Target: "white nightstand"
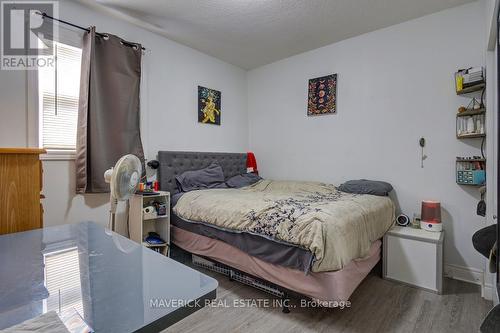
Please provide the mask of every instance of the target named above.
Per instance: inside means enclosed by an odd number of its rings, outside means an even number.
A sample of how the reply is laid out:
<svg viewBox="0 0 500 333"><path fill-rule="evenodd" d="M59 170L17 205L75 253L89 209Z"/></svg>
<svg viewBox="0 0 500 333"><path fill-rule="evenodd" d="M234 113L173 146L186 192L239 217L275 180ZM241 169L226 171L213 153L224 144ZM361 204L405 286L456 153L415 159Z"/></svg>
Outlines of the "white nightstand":
<svg viewBox="0 0 500 333"><path fill-rule="evenodd" d="M170 241L170 192L161 191L154 195L134 195L130 200L129 222L130 230L130 239L163 254L164 255L169 256ZM143 209L148 206L152 206L154 202L165 204L166 208L166 215L144 216ZM148 233L153 231L159 234L162 239L165 240L165 244L159 245L151 245L145 242L144 239L148 234Z"/></svg>
<svg viewBox="0 0 500 333"><path fill-rule="evenodd" d="M407 227L394 226L385 234L383 242L383 278L398 281L441 294L442 290L443 268L443 246L444 232L433 232Z"/></svg>

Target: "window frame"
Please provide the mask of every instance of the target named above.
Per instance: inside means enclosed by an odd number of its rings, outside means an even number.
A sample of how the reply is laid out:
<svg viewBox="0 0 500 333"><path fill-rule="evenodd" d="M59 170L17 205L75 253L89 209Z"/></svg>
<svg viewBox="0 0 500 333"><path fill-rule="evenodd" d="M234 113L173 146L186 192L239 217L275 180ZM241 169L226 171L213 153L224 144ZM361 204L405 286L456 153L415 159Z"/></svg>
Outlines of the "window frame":
<svg viewBox="0 0 500 333"><path fill-rule="evenodd" d="M39 109L42 97L39 93L38 80L39 75L37 69L36 69L26 71L27 90L27 94L26 98L27 102L27 141L29 146L43 148L41 145L42 141L40 127L41 118L42 116ZM57 39L57 42L76 47L82 47L83 36L83 32L59 26L59 31ZM41 160L52 160L71 161L76 159L76 150L46 149L47 153L40 156Z"/></svg>
<svg viewBox="0 0 500 333"><path fill-rule="evenodd" d="M41 96L40 96L38 88L38 70L31 70L27 72L28 79L28 134L28 145L42 148L42 134L40 130L40 124L42 115L39 109ZM41 160L57 160L68 161L75 160L76 156L76 150L68 150L46 149L47 153L40 156Z"/></svg>

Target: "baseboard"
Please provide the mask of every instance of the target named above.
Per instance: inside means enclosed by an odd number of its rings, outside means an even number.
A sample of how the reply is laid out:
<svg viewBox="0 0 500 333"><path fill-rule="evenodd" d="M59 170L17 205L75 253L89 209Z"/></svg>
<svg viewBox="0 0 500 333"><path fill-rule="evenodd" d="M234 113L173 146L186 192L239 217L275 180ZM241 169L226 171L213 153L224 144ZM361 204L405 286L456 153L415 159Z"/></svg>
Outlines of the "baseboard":
<svg viewBox="0 0 500 333"><path fill-rule="evenodd" d="M473 268L460 266L456 265L446 264L444 268L444 276L447 277L458 280L475 284L479 285L483 285L483 278L484 274L483 271Z"/></svg>
<svg viewBox="0 0 500 333"><path fill-rule="evenodd" d="M474 268L459 266L458 265L446 264L444 267L444 276L450 278L470 283L476 284L481 286L481 296L488 300L492 300L493 296L493 286L489 283L484 283L484 272L480 270Z"/></svg>
<svg viewBox="0 0 500 333"><path fill-rule="evenodd" d="M494 289L492 284L486 283L482 286L481 290L482 292L482 297L487 300L493 300L493 295Z"/></svg>

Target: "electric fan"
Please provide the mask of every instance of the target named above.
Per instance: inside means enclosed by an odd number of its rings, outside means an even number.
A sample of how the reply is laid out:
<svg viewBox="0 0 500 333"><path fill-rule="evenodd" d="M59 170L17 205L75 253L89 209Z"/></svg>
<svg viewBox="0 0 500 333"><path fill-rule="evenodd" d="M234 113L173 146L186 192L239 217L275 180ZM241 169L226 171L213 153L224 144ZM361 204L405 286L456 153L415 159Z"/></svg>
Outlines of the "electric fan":
<svg viewBox="0 0 500 333"><path fill-rule="evenodd" d="M115 217L118 201L126 201L133 195L140 181L142 173L142 164L137 156L129 154L120 158L113 168L107 170L104 174L105 181L110 184L110 223L109 227L113 232L115 229Z"/></svg>

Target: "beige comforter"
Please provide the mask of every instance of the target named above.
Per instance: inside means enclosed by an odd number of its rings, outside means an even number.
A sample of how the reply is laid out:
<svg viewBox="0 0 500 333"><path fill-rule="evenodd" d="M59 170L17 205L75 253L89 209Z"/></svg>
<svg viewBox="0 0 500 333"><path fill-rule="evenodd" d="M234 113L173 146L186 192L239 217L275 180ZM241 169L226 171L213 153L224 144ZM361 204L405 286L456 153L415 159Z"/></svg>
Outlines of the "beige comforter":
<svg viewBox="0 0 500 333"><path fill-rule="evenodd" d="M316 258L311 271L317 272L337 270L341 269L352 260L366 256L372 242L382 237L392 224L394 219L394 203L387 197L350 194L338 191L333 185L313 182L305 182L262 180L253 185L239 189L213 189L188 192L181 197L174 208L174 212L179 216L190 221L199 221L235 231L248 232L299 246L312 252Z"/></svg>

